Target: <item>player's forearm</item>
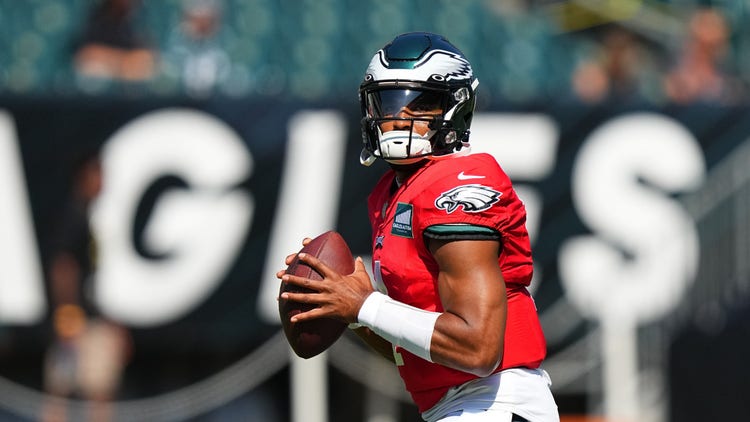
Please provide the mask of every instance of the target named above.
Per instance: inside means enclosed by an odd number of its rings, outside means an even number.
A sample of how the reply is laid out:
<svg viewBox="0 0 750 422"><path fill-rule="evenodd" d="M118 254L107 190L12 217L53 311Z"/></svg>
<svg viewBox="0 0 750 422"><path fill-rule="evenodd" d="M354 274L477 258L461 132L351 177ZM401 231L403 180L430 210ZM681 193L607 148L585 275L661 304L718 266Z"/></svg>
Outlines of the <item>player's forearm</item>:
<svg viewBox="0 0 750 422"><path fill-rule="evenodd" d="M359 313L359 322L386 341L401 347L423 359L479 376L486 376L493 372L502 358L505 308L501 306L502 315L481 314L486 317L468 320L450 312L430 312L407 305L376 292L368 296Z"/></svg>

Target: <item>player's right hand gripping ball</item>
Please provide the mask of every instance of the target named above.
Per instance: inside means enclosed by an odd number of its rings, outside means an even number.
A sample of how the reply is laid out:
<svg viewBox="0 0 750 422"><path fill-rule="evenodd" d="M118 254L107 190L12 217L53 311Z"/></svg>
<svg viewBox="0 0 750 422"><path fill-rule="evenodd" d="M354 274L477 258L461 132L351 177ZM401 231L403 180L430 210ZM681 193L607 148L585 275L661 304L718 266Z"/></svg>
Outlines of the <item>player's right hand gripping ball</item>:
<svg viewBox="0 0 750 422"><path fill-rule="evenodd" d="M318 305L306 304L286 300L279 298L279 311L284 332L289 343L296 354L305 359L318 355L331 346L341 335L348 325L344 321L328 318L322 318L295 323L291 323L290 318L294 315L311 309ZM316 237L299 251L315 256L332 269L342 274L351 274L354 270L354 259L348 246L340 234L334 231L328 231ZM298 261L296 257L288 267L286 273L315 280L322 280L321 275L307 265ZM281 282L280 295L284 292L309 292L309 289Z"/></svg>

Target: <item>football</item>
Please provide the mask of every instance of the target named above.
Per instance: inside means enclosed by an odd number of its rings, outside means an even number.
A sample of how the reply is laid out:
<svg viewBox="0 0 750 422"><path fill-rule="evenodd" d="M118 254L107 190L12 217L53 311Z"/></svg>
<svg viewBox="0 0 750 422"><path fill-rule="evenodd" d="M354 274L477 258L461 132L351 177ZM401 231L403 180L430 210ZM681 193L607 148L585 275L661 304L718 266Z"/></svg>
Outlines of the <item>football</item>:
<svg viewBox="0 0 750 422"><path fill-rule="evenodd" d="M292 324L290 318L294 315L312 309L315 305L290 301L279 298L279 311L284 332L289 343L296 354L305 359L313 357L321 353L337 341L347 326L345 322L329 318L323 318ZM351 274L354 270L354 259L348 245L340 234L335 231L328 231L315 238L299 251L315 256L331 268L342 274ZM322 276L310 267L300 262L296 258L286 269L286 273L315 280L321 280ZM281 283L280 294L284 292L305 292L311 290L288 284Z"/></svg>

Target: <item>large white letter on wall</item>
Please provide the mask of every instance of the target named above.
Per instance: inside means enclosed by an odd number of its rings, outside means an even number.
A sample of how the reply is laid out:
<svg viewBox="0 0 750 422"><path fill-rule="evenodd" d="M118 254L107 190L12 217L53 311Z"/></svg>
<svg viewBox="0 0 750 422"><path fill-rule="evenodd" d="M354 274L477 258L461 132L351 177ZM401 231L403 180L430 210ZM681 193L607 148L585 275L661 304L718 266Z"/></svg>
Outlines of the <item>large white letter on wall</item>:
<svg viewBox="0 0 750 422"><path fill-rule="evenodd" d="M687 286L693 281L697 269L699 245L695 224L677 200L670 198L671 194L697 189L705 174L705 163L699 144L681 124L663 115L638 113L611 120L592 133L584 142L574 165L571 186L574 204L580 218L594 233L569 240L563 245L560 255L560 276L568 298L582 313L599 322L601 328L604 369L605 410L607 418L627 420L638 417L638 376L636 330L638 324L661 318L679 303Z"/></svg>
<svg viewBox="0 0 750 422"><path fill-rule="evenodd" d="M43 317L46 306L43 288L43 277L39 255L35 241L35 235L21 158L14 123L9 113L0 110L0 322L6 324L29 324L37 322Z"/></svg>
<svg viewBox="0 0 750 422"><path fill-rule="evenodd" d="M247 192L233 187L247 179L251 172L252 158L242 140L223 122L207 114L193 110L170 109L154 112L134 120L115 134L103 149L104 189L94 213L93 223L99 242L100 259L95 288L95 297L98 304L107 315L134 326L155 326L169 322L187 314L206 299L222 281L241 248L248 232L254 208L253 200ZM187 188L168 190L158 197L143 235L144 245L160 255L159 259L144 257L136 251L132 237L136 211L145 191L157 180L168 175L173 175L185 181Z"/></svg>

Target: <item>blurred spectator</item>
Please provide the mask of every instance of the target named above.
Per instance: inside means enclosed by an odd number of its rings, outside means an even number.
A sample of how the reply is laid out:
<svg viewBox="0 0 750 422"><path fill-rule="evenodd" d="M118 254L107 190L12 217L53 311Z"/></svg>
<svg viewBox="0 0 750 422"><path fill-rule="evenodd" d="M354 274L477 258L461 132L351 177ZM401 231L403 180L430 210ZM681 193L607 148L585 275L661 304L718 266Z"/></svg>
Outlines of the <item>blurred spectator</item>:
<svg viewBox="0 0 750 422"><path fill-rule="evenodd" d="M100 192L102 183L101 166L98 155L87 156L76 166L72 195L60 218L49 265L49 272L54 336L45 357L44 372L44 387L53 398L43 410L42 422L61 422L81 419L79 415L69 416L65 398L77 398L89 401L88 413L83 420L102 422L110 420L110 402L116 397L122 372L131 352L131 342L129 334L124 328L100 316L96 308L89 299L90 279L95 270L95 244L89 224L89 207Z"/></svg>
<svg viewBox="0 0 750 422"><path fill-rule="evenodd" d="M154 75L156 54L144 33L136 25L134 21L136 12L140 4L140 0L101 0L92 10L86 22L75 52L74 61L76 71L83 76L129 81L140 81L149 79Z"/></svg>
<svg viewBox="0 0 750 422"><path fill-rule="evenodd" d="M181 87L189 95L195 97L205 97L210 95L220 86L226 83L231 75L232 63L221 42L222 28L222 4L217 0L188 0L184 3L180 23L170 35L164 54L163 61L164 72L179 80Z"/></svg>
<svg viewBox="0 0 750 422"><path fill-rule="evenodd" d="M739 80L728 71L725 66L729 48L729 37L730 29L723 15L717 10L710 8L702 8L693 13L687 28L688 32L680 54L674 67L666 76L664 81L665 91L669 99L678 103L684 103L697 101L726 103L736 101L743 91L740 87Z"/></svg>
<svg viewBox="0 0 750 422"><path fill-rule="evenodd" d="M647 49L634 34L618 26L609 26L605 32L603 38L594 55L579 63L572 75L572 87L575 95L584 102L595 103L607 100L623 101L621 100L647 99L655 94L650 86L650 81L657 79L655 67L653 60Z"/></svg>

